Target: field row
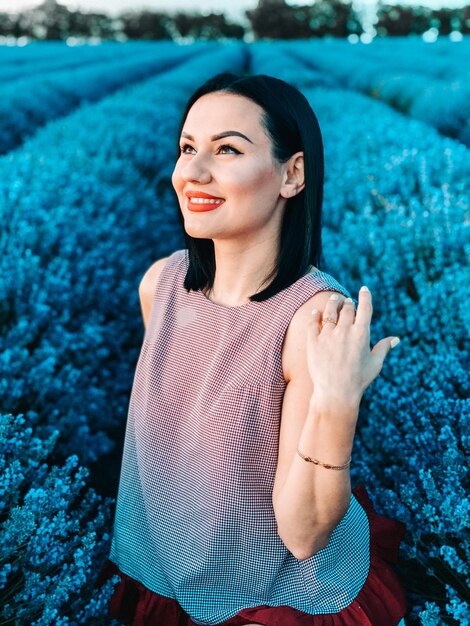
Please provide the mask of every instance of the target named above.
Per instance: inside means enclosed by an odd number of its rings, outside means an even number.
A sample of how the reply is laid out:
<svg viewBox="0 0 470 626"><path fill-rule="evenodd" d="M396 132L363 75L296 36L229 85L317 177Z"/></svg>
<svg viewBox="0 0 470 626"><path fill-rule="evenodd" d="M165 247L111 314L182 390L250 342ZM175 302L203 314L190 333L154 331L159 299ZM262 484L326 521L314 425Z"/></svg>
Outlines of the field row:
<svg viewBox="0 0 470 626"><path fill-rule="evenodd" d="M26 137L31 136L36 130L50 121L66 115L83 103L97 101L113 92L163 72L179 63L187 61L195 55L213 48L216 44L200 44L190 48L169 43L164 44L129 47L129 54L112 55L106 45L95 57L89 50L86 54L80 50L74 64L69 58L69 65L63 66L59 61L49 59L42 64L38 62L35 70L35 61L31 60L30 66L22 68L26 76L2 83L0 87L0 154L5 154L22 143Z"/></svg>
<svg viewBox="0 0 470 626"><path fill-rule="evenodd" d="M359 91L371 97L382 101L404 114L422 121L437 129L440 133L455 138L470 148L470 46L466 43L461 49L456 43L454 55L449 50L433 51L422 42L411 42L406 46L397 46L392 52L390 44L366 49L362 46L350 46L346 53L344 45L303 42L293 42L285 46L285 50L306 66L335 80L340 87Z"/></svg>
<svg viewBox="0 0 470 626"><path fill-rule="evenodd" d="M404 576L412 599L409 624L428 623L433 614L448 621L464 610L469 551L464 539L469 526L470 512L465 496L465 457L469 452L468 367L468 307L463 306L468 278L462 265L468 247L463 216L468 207L470 164L467 147L357 91L341 88L335 78L294 57L301 51L260 43L201 48L187 46L186 57L143 80L79 108L40 129L19 148L0 158L0 395L4 412L24 415L24 424L4 416L0 439L0 490L5 521L0 530L0 585L13 599L2 610L6 622L42 626L59 623L88 624L103 618L105 597L92 588L94 577L109 550L110 506L92 491L116 493L130 387L144 332L138 299L138 284L145 271L154 260L185 246L176 196L171 184L180 114L190 93L207 78L220 71L267 73L292 82L305 94L319 120L325 147L325 182L323 212L324 267L355 296L362 284L368 284L373 296L372 344L385 335L400 335L402 343L387 357L379 382L368 389L362 402L351 473L353 482L369 485L379 511L408 524L403 550L407 571ZM77 461L91 469L91 486L79 497L86 475L77 468ZM442 310L452 310L453 324L440 324ZM425 605L431 587L442 601Z"/></svg>
<svg viewBox="0 0 470 626"><path fill-rule="evenodd" d="M282 43L276 42L245 45L246 55L256 57L264 46L269 45L269 55L279 55L295 74L304 74L309 84L356 90L385 103L405 114L425 122L439 131L470 146L470 75L465 60L470 58L469 37L458 43L440 43L434 47L419 41L404 43L399 40L392 56L387 42L376 42L373 46L353 45L343 41L314 42L308 41ZM63 44L46 44L42 46L26 46L23 58L18 49L0 49L0 58L7 58L0 70L1 85L0 90L0 154L5 154L19 145L39 128L50 121L66 115L85 102L94 102L118 90L162 72L200 52L224 48L221 44L202 42L188 46L180 46L172 42L136 42L127 44L106 43L100 46L71 48ZM253 72L254 63L247 70Z"/></svg>

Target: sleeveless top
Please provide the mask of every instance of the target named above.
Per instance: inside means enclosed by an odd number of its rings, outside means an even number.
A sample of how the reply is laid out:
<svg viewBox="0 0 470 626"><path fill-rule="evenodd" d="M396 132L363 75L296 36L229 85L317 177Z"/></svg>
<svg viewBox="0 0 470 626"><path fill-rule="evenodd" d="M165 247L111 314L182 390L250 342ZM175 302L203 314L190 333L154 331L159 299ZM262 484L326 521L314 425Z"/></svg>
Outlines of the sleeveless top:
<svg viewBox="0 0 470 626"><path fill-rule="evenodd" d="M328 545L306 560L298 560L286 547L278 535L271 495L276 472L282 399L287 384L282 373L281 348L287 328L296 310L318 291L333 290L352 297L331 275L317 270L306 275L267 300L229 307L212 302L200 291L187 291L183 284L189 262L187 249L172 253L161 272L136 369L130 399L110 556L119 569L159 595L175 599L196 624L215 625L230 618L244 608L287 605L309 614L336 613L351 603L360 591L369 572L369 523L365 510L352 493L348 511L332 533Z"/></svg>

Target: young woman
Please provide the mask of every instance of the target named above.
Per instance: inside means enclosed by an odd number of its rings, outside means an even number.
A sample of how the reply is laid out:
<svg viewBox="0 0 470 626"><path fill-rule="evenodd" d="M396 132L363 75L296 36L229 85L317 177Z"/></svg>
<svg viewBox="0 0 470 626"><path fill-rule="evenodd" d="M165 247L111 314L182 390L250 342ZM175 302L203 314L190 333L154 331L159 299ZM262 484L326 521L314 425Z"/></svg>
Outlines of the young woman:
<svg viewBox="0 0 470 626"><path fill-rule="evenodd" d="M152 264L139 285L145 333L131 394L111 551L96 584L116 573L121 577L109 606L109 616L137 626L249 625L254 626L397 626L406 611L405 592L394 570L405 525L375 514L363 485L351 490L349 466L361 396L380 372L385 357L394 344L392 337L383 338L370 350L371 292L361 288L357 302L331 275L321 270L321 216L324 168L322 138L317 119L306 98L290 84L266 75L241 76L225 73L210 79L191 96L180 123L178 155L172 178L187 246Z"/></svg>

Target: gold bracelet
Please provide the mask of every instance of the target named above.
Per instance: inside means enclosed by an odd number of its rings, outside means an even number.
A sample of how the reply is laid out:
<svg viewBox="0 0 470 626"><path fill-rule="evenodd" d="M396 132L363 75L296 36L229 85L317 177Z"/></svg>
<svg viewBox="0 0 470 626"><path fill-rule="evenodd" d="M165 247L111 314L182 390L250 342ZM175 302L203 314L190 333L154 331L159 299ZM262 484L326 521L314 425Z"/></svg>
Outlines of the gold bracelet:
<svg viewBox="0 0 470 626"><path fill-rule="evenodd" d="M332 465L323 463L318 460L304 455L300 452L298 448L297 447L297 452L302 459L306 461L311 462L317 465L321 465L321 466L326 468L327 469L340 470L347 469L350 465L351 461L351 457L350 457L348 462L343 465Z"/></svg>

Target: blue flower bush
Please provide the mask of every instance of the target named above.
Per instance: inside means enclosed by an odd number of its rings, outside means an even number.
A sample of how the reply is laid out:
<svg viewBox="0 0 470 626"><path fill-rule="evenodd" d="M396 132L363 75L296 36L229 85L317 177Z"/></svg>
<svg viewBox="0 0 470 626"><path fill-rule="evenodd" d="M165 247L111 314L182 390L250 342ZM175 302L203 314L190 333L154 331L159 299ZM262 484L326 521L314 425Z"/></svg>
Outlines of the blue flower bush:
<svg viewBox="0 0 470 626"><path fill-rule="evenodd" d="M197 53L198 49L203 50L212 44L196 44L189 54L188 47L178 46L171 42L158 42L153 44L148 43L146 47L129 45L129 54L106 57L103 53L92 62L84 63L83 54L79 48L77 53L80 57L75 67L44 69L44 62L39 62L38 72L34 70L35 61L31 60L30 65L32 75L19 79L2 83L0 87L0 154L4 154L19 145L26 137L31 135L48 121L66 115L83 102L94 102L119 89L164 71L183 61Z"/></svg>
<svg viewBox="0 0 470 626"><path fill-rule="evenodd" d="M94 589L89 573L97 570L105 557L111 543L109 532L102 530L110 527L112 499L103 499L84 484L90 470L78 465L78 457L74 455L69 457L62 466L50 466L47 461L60 433L56 429L47 440L33 436L33 428L22 415L1 414L0 420L0 616L2 624L28 624L32 626L103 623L104 612L118 577L111 579L100 589Z"/></svg>
<svg viewBox="0 0 470 626"><path fill-rule="evenodd" d="M287 53L291 48L276 40L267 42L262 41L258 41L250 45L250 59L252 68L256 67L256 73L265 73L269 74L273 67L273 61L276 67L275 74L278 78L302 88L316 87L323 86L329 88L337 87L337 78L328 73L321 70L317 71L313 68L305 69L305 63L300 62L292 55Z"/></svg>
<svg viewBox="0 0 470 626"><path fill-rule="evenodd" d="M134 40L123 43L112 41L103 41L95 45L82 44L74 45L64 45L62 41L44 40L39 42L31 40L26 47L10 46L0 46L0 78L2 85L9 81L16 81L27 76L36 76L40 74L49 74L58 70L71 69L92 65L106 61L127 58L131 55L145 53L153 49L156 53L158 49L154 43L147 40Z"/></svg>
<svg viewBox="0 0 470 626"><path fill-rule="evenodd" d="M70 58L69 53L74 56L75 52L75 47L66 45L61 40L30 40L27 45L0 45L0 58L3 68L8 67L14 67L21 68L24 64L28 64L32 61L44 60L56 58L58 53L62 56ZM85 46L90 48L90 52L96 51L96 46Z"/></svg>
<svg viewBox="0 0 470 626"><path fill-rule="evenodd" d="M324 42L306 41L289 43L284 49L315 72L322 72L336 78L339 86L359 91L383 101L407 115L421 120L438 129L441 133L458 139L470 148L470 85L464 59L470 59L470 35L457 42L442 41L432 46L416 38L387 38L383 41L376 41L366 46L361 44L353 45L344 40Z"/></svg>
<svg viewBox="0 0 470 626"><path fill-rule="evenodd" d="M327 65L306 65L306 43L261 43L184 47L179 64L153 77L70 112L67 117L50 123L17 149L0 158L0 266L0 390L3 413L0 417L0 622L7 624L109 624L105 609L117 577L98 590L92 585L109 550L113 500L96 493L115 495L129 394L143 335L137 288L143 273L154 260L184 246L171 180L180 114L190 92L206 78L220 71L267 73L295 83L307 96L320 122L325 146L324 267L353 293L364 283L371 289L374 309L370 343L390 334L400 336L401 342L387 357L382 372L363 396L353 454L352 483L364 482L379 512L406 523L407 530L401 551L401 573L410 596L407 625L469 624L469 544L470 508L468 498L469 409L468 348L469 308L464 304L469 273L463 261L468 255L468 187L470 163L466 146L440 134L434 126L399 114L384 102L344 88ZM324 59L339 55L336 42L324 42ZM354 74L353 60L367 72L362 53L350 58L349 73ZM433 76L442 80L443 60ZM386 48L373 50L377 63Z"/></svg>
<svg viewBox="0 0 470 626"><path fill-rule="evenodd" d="M58 427L62 435L58 448L64 457L76 453L84 464L96 461L115 446L106 433L125 417L127 397L143 332L138 300L138 281L152 261L173 248L178 237L176 213L167 201L171 174L168 153L175 150L179 107L198 77L190 74L192 64L201 76L201 60L197 57L180 68L89 107L80 109L66 119L50 125L22 148L0 159L0 199L3 219L10 227L1 234L5 253L1 256L3 297L0 306L3 332L0 337L0 366L6 383L1 390L3 406L11 413L35 411L41 414L38 426L43 437ZM244 61L239 47L234 46L216 57L209 55L204 62L208 75L225 67L235 67ZM174 95L169 101L167 91L172 88Z"/></svg>

